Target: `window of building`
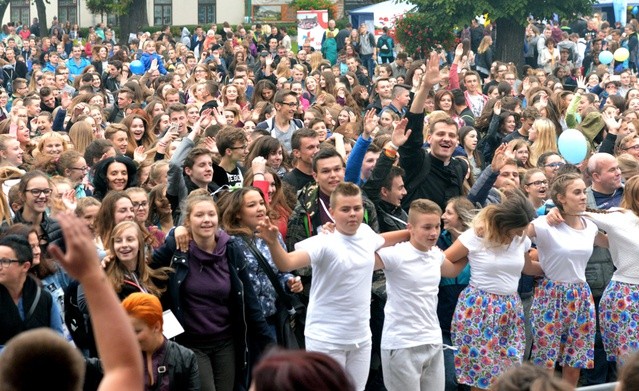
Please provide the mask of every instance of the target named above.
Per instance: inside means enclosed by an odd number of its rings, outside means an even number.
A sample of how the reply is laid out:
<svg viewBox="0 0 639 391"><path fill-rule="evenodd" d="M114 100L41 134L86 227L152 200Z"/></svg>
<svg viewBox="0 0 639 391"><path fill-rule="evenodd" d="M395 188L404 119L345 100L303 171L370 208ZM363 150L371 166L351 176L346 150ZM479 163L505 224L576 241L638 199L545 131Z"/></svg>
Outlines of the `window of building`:
<svg viewBox="0 0 639 391"><path fill-rule="evenodd" d="M154 26L168 25L172 25L172 0L155 0L154 7Z"/></svg>
<svg viewBox="0 0 639 391"><path fill-rule="evenodd" d="M215 9L216 7L216 0L198 0L198 24L202 24L215 23L216 21Z"/></svg>
<svg viewBox="0 0 639 391"><path fill-rule="evenodd" d="M67 20L72 24L77 23L77 0L58 0L58 16L60 23L64 24Z"/></svg>
<svg viewBox="0 0 639 391"><path fill-rule="evenodd" d="M30 0L11 0L10 6L11 4L10 20L14 21L18 24L25 24L30 25L31 20L30 15Z"/></svg>

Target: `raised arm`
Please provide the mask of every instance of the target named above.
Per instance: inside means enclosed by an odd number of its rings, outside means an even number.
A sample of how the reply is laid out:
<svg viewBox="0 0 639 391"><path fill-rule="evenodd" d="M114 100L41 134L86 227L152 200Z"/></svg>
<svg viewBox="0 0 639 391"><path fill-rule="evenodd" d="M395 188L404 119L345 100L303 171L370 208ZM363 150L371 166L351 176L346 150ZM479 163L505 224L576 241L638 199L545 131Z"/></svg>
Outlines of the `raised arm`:
<svg viewBox="0 0 639 391"><path fill-rule="evenodd" d="M427 65L427 69L422 78L419 88L416 93L410 108L410 112L415 114L424 113L424 106L428 93L433 86L438 84L441 80L441 76L439 70L439 58L437 52L433 51L430 55Z"/></svg>
<svg viewBox="0 0 639 391"><path fill-rule="evenodd" d="M451 90L458 89L460 88L458 68L463 54L463 44L461 43L456 46L454 55L454 59L449 71L449 85L448 89Z"/></svg>
<svg viewBox="0 0 639 391"><path fill-rule="evenodd" d="M343 179L347 182L351 182L359 185L361 181L361 167L368 148L373 141L371 135L377 125L378 119L374 109L371 109L365 114L363 130L361 135L358 138L346 162L345 178Z"/></svg>
<svg viewBox="0 0 639 391"><path fill-rule="evenodd" d="M278 238L280 234L278 228L267 218L257 226L257 236L261 238L266 242L274 262L279 270L286 272L298 269L303 267L310 266L311 262L308 252L304 251L294 251L290 253L287 253L283 246L279 243Z"/></svg>
<svg viewBox="0 0 639 391"><path fill-rule="evenodd" d="M104 370L104 377L98 390L144 390L142 361L136 336L128 318L104 272L101 267L93 243L93 238L85 224L78 218L71 214L60 214L57 218L62 229L66 245L66 254L58 246L52 245L49 249L50 253L57 259L70 276L78 280L84 288L92 319L92 324L99 354Z"/></svg>

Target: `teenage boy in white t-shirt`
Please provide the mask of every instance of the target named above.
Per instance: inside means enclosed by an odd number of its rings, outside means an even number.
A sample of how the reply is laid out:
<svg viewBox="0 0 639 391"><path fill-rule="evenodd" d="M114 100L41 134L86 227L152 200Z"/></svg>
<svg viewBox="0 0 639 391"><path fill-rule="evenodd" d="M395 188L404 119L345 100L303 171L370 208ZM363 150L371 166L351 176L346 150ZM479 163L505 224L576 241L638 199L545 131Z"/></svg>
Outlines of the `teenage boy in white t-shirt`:
<svg viewBox="0 0 639 391"><path fill-rule="evenodd" d="M384 268L388 298L385 308L385 318L381 343L381 354L384 382L387 389L392 390L412 391L441 390L445 389L445 376L441 329L437 315L437 302L438 288L441 276L455 278L465 266L467 262L458 262L454 264L446 260L443 252L435 246L439 237L442 211L436 203L425 199L418 199L411 202L407 226L411 240L378 250L376 262Z"/></svg>
<svg viewBox="0 0 639 391"><path fill-rule="evenodd" d="M335 232L310 237L296 244L294 252L287 253L279 243L277 227L267 220L258 227L259 236L266 241L275 263L281 271L289 271L308 266L313 267L313 279L307 312L305 334L306 350L326 353L339 362L353 379L356 391L364 390L368 375L371 355L370 306L373 270L382 266L376 263L375 251L385 246L392 245L407 239L407 231L397 231L378 235L367 224L362 224L364 211L360 187L346 181L338 185L331 195L329 212L335 221Z"/></svg>

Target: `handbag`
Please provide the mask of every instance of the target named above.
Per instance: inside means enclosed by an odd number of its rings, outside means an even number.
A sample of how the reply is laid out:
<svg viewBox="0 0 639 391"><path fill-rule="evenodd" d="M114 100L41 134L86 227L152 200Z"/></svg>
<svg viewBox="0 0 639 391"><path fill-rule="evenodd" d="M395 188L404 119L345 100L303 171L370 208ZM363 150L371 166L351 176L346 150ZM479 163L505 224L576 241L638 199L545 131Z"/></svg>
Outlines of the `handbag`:
<svg viewBox="0 0 639 391"><path fill-rule="evenodd" d="M304 340L304 317L305 307L295 296L287 294L282 287L276 275L273 271L269 263L253 242L242 235L243 240L251 252L255 257L258 263L269 279L275 290L278 296L280 303L284 306L284 310L279 310L275 315L275 325L278 344L288 349L304 349L305 345Z"/></svg>

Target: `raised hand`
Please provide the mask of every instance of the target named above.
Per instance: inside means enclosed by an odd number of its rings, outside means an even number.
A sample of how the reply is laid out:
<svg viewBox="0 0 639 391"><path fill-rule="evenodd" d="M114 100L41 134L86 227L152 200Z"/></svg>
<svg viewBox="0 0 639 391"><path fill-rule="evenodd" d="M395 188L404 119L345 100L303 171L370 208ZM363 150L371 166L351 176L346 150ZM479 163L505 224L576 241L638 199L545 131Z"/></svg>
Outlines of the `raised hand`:
<svg viewBox="0 0 639 391"><path fill-rule="evenodd" d="M264 240L268 245L278 245L279 230L278 230L277 226L272 223L268 217L267 217L257 225L257 236Z"/></svg>
<svg viewBox="0 0 639 391"><path fill-rule="evenodd" d="M587 90L586 80L584 76L578 76L576 82L577 80L577 87L581 89Z"/></svg>
<svg viewBox="0 0 639 391"><path fill-rule="evenodd" d="M502 144L496 149L491 163L491 167L494 172L499 172L504 166L507 162L509 158L506 153L507 148L506 144Z"/></svg>
<svg viewBox="0 0 639 391"><path fill-rule="evenodd" d="M607 127L608 132L612 134L617 134L619 129L621 128L621 120L617 120L614 116L604 111L602 114L602 117Z"/></svg>
<svg viewBox="0 0 639 391"><path fill-rule="evenodd" d="M202 142L207 149L212 152L218 152L217 149L215 139L211 137L206 137Z"/></svg>
<svg viewBox="0 0 639 391"><path fill-rule="evenodd" d="M422 83L426 82L427 85L431 87L439 84L441 80L441 76L439 66L440 60L439 55L436 51L432 51L427 62L426 71L423 75L422 79Z"/></svg>
<svg viewBox="0 0 639 391"><path fill-rule="evenodd" d="M261 156L257 156L252 160L251 164L251 168L253 172L254 176L256 174L264 174L266 170L266 160L265 158Z"/></svg>
<svg viewBox="0 0 639 391"><path fill-rule="evenodd" d="M455 59L461 59L461 58L463 54L463 44L461 43L459 43L456 48L454 53L455 55Z"/></svg>
<svg viewBox="0 0 639 391"><path fill-rule="evenodd" d="M77 207L77 204L76 193L75 189L70 189L62 194L62 201L66 208L70 211L75 211Z"/></svg>
<svg viewBox="0 0 639 391"><path fill-rule="evenodd" d="M406 128L409 119L405 118L400 120L395 127L391 136L391 140L393 145L400 147L405 144L409 137L412 131L409 129L408 131Z"/></svg>
<svg viewBox="0 0 639 391"><path fill-rule="evenodd" d="M370 109L372 110L367 111L364 118L364 124L362 136L367 141L371 136L372 133L378 125L379 118L376 113L375 109Z"/></svg>
<svg viewBox="0 0 639 391"><path fill-rule="evenodd" d="M102 274L102 272L95 248L92 235L87 227L81 219L75 216L72 212L58 214L56 218L63 232L67 252L63 252L57 245L50 245L48 251L60 264L67 273L76 280L80 280L92 274Z"/></svg>
<svg viewBox="0 0 639 391"><path fill-rule="evenodd" d="M135 148L134 153L134 161L141 163L145 161L147 157L147 153L145 151L145 147L143 146L139 146Z"/></svg>
<svg viewBox="0 0 639 391"><path fill-rule="evenodd" d="M502 104L500 100L499 100L494 104L493 109L493 114L497 116L498 116L501 114Z"/></svg>

